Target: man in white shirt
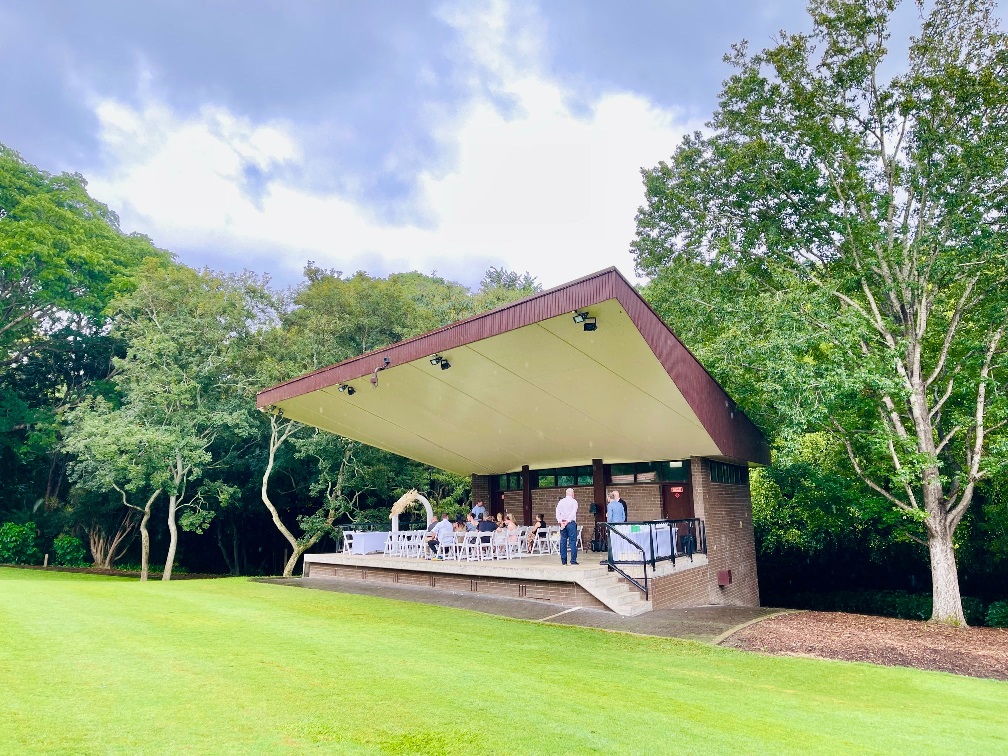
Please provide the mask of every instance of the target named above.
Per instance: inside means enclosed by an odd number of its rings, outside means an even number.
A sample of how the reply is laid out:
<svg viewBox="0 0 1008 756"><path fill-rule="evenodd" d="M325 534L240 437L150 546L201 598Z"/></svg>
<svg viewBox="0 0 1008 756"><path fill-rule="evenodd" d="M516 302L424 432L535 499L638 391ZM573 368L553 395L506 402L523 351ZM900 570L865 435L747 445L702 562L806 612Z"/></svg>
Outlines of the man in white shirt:
<svg viewBox="0 0 1008 756"><path fill-rule="evenodd" d="M577 517L578 503L573 497L574 492L572 488L567 488L565 497L558 502L556 509L556 518L560 528L560 558L563 565L567 565L567 551L569 542L571 557L571 565L577 565Z"/></svg>
<svg viewBox="0 0 1008 756"><path fill-rule="evenodd" d="M428 542L428 547L433 554L435 559L441 559L437 554L439 542L446 542L453 537L453 528L448 514L445 513L442 520L438 522L429 530Z"/></svg>

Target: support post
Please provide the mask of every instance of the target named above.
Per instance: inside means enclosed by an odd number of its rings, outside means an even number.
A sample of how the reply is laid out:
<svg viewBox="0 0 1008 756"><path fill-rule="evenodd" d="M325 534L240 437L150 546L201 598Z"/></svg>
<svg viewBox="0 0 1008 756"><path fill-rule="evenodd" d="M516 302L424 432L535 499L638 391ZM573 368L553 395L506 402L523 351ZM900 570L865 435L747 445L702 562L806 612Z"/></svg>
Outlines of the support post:
<svg viewBox="0 0 1008 756"><path fill-rule="evenodd" d="M606 489L605 485L603 461L600 459L592 459L593 475L593 485L594 489L593 493L594 501L598 506L598 510L595 514L595 519L596 523L606 520L606 513L605 509L606 499Z"/></svg>
<svg viewBox="0 0 1008 756"><path fill-rule="evenodd" d="M531 484L531 477L530 470L528 465L523 465L521 469L523 497L523 525L527 526L532 524L532 507Z"/></svg>

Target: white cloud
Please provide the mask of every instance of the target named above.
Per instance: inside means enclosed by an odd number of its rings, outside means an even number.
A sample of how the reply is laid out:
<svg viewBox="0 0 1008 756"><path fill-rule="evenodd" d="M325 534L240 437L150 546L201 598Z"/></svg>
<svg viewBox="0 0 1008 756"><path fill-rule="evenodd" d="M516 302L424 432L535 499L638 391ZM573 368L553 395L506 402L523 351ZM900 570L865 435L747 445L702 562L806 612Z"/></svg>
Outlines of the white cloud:
<svg viewBox="0 0 1008 756"><path fill-rule="evenodd" d="M361 201L346 196L313 194L293 183L284 168L312 161L299 143L295 126L289 123L254 123L221 107L207 106L197 116L182 118L150 95L142 109L105 99L95 104L109 170L91 179L92 193L119 211L126 227L150 234L160 245L176 250L209 250L231 256L235 267L265 268L287 280L309 260L348 271L361 267L375 274L413 268L471 282L489 263L535 274L547 287L613 264L630 275L634 264L627 250L634 231L634 213L644 199L639 169L669 156L685 131L696 127L634 93L612 92L575 111L564 88L544 74L535 15L516 16L500 1L476 13L445 9L441 16L459 32L458 72L470 82L470 99L454 116L432 115L438 121L428 125L451 150L453 163L417 177L418 195L411 200L425 209L426 225L393 225ZM248 192L249 170L262 182L257 192ZM253 251L270 258L249 258ZM498 103L511 103L505 113Z"/></svg>

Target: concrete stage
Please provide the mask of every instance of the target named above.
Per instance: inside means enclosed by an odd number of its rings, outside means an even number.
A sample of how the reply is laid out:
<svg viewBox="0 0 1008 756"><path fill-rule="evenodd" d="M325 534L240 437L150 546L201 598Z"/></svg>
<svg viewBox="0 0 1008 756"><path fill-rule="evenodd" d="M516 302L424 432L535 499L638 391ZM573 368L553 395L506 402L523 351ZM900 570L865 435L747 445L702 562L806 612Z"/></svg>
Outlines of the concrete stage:
<svg viewBox="0 0 1008 756"><path fill-rule="evenodd" d="M578 565L561 565L557 555L538 555L519 558L478 561L454 560L439 561L379 555L327 554L305 554L304 578L372 581L424 587L459 593L476 593L550 603L561 608L580 607L607 610L625 616L635 616L653 610L653 601L645 599L640 590L599 563L603 553L581 551ZM652 592L671 581L687 578L688 584L702 581L707 569L707 555L695 554L693 560L683 557L672 562L659 562L655 571L648 568L649 586ZM639 580L643 574L643 566L635 566L630 574ZM707 604L706 600L699 600L696 605Z"/></svg>

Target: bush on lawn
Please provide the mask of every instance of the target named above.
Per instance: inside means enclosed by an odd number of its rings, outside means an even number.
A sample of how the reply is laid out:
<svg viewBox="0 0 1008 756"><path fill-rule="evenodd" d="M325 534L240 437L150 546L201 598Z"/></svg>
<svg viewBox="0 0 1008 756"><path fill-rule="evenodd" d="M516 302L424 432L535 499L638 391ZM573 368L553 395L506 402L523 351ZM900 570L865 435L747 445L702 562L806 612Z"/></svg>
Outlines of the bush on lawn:
<svg viewBox="0 0 1008 756"><path fill-rule="evenodd" d="M76 567L86 566L90 563L87 550L79 538L69 534L62 534L53 540L54 564L65 566Z"/></svg>
<svg viewBox="0 0 1008 756"><path fill-rule="evenodd" d="M15 564L38 564L41 560L41 555L35 544L36 532L36 525L31 522L20 525L12 522L8 522L0 526L0 563Z"/></svg>
<svg viewBox="0 0 1008 756"><path fill-rule="evenodd" d="M928 620L932 613L932 596L928 594L916 594L903 591L840 591L825 593L797 593L781 602L794 607L822 611L836 611L917 620ZM972 597L963 597L963 610L968 625L975 626L984 624L984 606L982 600Z"/></svg>
<svg viewBox="0 0 1008 756"><path fill-rule="evenodd" d="M986 618L986 625L990 627L1001 627L1008 628L1008 601L993 602L988 608Z"/></svg>

